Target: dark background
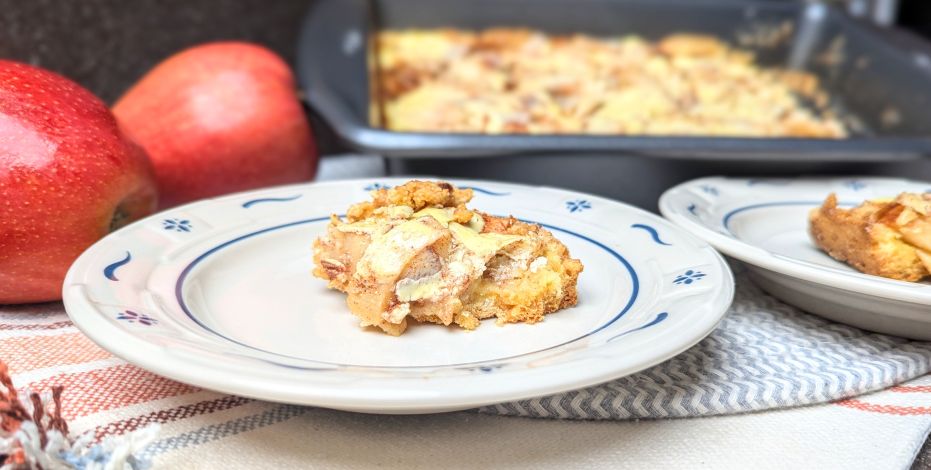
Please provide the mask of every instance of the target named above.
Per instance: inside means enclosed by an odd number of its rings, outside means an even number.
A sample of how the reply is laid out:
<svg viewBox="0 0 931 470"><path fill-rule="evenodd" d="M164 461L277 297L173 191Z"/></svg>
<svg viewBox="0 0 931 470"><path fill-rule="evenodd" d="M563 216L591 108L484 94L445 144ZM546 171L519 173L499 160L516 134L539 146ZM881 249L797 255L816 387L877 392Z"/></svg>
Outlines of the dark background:
<svg viewBox="0 0 931 470"><path fill-rule="evenodd" d="M166 57L186 47L211 40L234 39L253 41L270 47L292 63L300 23L310 0L75 0L0 0L0 58L17 60L50 69L77 81L105 100L111 103L149 69Z"/></svg>
<svg viewBox="0 0 931 470"><path fill-rule="evenodd" d="M927 0L902 0L901 2L897 21L900 26L910 29L927 37L931 37L931 1Z"/></svg>

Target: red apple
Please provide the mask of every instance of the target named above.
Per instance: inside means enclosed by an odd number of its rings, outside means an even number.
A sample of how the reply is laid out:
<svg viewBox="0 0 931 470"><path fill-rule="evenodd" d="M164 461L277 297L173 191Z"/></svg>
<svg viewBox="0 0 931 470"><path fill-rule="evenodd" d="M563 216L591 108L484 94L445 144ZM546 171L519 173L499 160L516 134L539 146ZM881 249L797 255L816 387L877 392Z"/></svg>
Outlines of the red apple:
<svg viewBox="0 0 931 470"><path fill-rule="evenodd" d="M82 251L113 229L152 212L156 208L157 194L153 173L143 150L125 137L106 104L74 82L48 71L20 63L0 60L0 304L60 300L62 282L68 268Z"/></svg>
<svg viewBox="0 0 931 470"><path fill-rule="evenodd" d="M192 200L259 187L310 180L314 176L317 160L316 149L309 124L298 97L294 78L287 64L278 56L264 47L240 42L217 42L193 47L171 56L151 70L114 105L113 111L127 132L146 149L153 163L160 190L162 207L168 207Z"/></svg>

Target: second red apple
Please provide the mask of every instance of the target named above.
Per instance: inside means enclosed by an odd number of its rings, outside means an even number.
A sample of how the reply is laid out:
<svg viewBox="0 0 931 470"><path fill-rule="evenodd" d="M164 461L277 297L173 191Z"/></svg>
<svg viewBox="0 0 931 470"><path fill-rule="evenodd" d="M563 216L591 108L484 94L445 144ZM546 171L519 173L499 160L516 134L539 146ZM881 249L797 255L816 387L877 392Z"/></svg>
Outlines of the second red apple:
<svg viewBox="0 0 931 470"><path fill-rule="evenodd" d="M285 62L270 50L252 44L237 42L220 42L193 47L170 57L150 71L115 104L113 111L126 132L146 149L151 158L158 180L163 208L202 198L254 188L310 180L314 175L317 163L316 149L310 127L299 100L293 75Z"/></svg>

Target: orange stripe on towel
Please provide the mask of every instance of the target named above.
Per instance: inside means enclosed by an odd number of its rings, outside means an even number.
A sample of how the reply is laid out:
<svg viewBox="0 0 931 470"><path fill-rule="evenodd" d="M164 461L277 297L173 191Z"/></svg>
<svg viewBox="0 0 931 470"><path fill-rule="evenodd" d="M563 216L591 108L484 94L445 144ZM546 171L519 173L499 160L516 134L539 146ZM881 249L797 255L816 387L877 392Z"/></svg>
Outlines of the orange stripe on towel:
<svg viewBox="0 0 931 470"><path fill-rule="evenodd" d="M870 403L854 399L846 399L834 403L844 407L870 412L903 416L926 415L931 415L931 407L916 406L883 405Z"/></svg>
<svg viewBox="0 0 931 470"><path fill-rule="evenodd" d="M41 392L49 389L54 385L64 385L63 402L63 414L66 420L103 411L195 392L201 389L156 375L134 366L126 364L112 367L71 374L58 375L27 385L30 390Z"/></svg>
<svg viewBox="0 0 931 470"><path fill-rule="evenodd" d="M18 330L22 331L53 330L68 327L74 324L70 321L59 321L61 322L30 324L18 324L0 323L0 331L11 331Z"/></svg>
<svg viewBox="0 0 931 470"><path fill-rule="evenodd" d="M931 385L916 385L914 386L902 385L900 386L895 386L890 388L889 391L903 393L931 393Z"/></svg>
<svg viewBox="0 0 931 470"><path fill-rule="evenodd" d="M7 338L0 341L0 356L8 365L12 374L16 374L32 370L94 361L112 357L109 353L95 345L90 339L80 333L68 333L54 336L28 336Z"/></svg>

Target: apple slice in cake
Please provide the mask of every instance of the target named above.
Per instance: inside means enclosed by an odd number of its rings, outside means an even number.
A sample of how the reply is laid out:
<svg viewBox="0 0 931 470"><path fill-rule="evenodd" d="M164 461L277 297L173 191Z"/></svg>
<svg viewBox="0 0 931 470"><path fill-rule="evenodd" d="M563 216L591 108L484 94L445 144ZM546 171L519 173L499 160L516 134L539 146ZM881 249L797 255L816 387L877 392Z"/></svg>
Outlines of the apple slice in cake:
<svg viewBox="0 0 931 470"><path fill-rule="evenodd" d="M351 206L344 220L333 215L325 233L314 242L314 275L328 281L329 287L346 293L349 308L361 321L361 326L375 326L393 336L405 332L409 319L446 325L455 324L466 329L475 329L482 319L496 317L498 324L541 321L545 315L577 304L577 278L583 267L579 260L571 258L566 247L544 228L509 217L498 217L465 208L472 197L471 189L459 189L445 182L412 181L398 187L373 191L373 200Z"/></svg>

